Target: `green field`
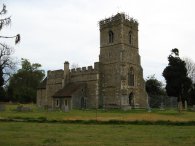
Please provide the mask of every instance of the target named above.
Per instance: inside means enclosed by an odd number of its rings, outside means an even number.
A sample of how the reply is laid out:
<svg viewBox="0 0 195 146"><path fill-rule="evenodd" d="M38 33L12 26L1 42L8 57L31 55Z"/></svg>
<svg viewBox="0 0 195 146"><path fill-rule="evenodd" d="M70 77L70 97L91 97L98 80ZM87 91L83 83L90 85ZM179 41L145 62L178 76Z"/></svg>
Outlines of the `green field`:
<svg viewBox="0 0 195 146"><path fill-rule="evenodd" d="M84 124L78 124L40 123L34 123L12 122L0 122L0 145L3 146L51 146L82 145L88 145L92 146L97 145L119 145L123 146L127 145L134 146L186 146L195 146L195 126L170 126L148 125L116 125L108 124L110 125Z"/></svg>
<svg viewBox="0 0 195 146"><path fill-rule="evenodd" d="M111 145L118 145L125 146L125 145L136 146L195 146L195 112L189 111L184 111L180 114L176 109L172 109L161 111L154 108L151 113L146 110L132 110L128 111L116 110L73 110L69 112L53 111L46 111L38 108L34 105L23 105L32 107L32 111L26 112L20 112L15 110L18 105L7 105L5 111L0 111L0 146L52 146L81 145ZM113 121L139 121L135 123L113 123ZM177 126L178 122L188 123L183 125ZM107 123L95 122L96 121L107 121ZM4 119L15 119L8 122ZM155 121L161 121L155 125L153 125ZM39 122L37 119L44 119L44 121ZM75 120L75 121L80 120L82 121L70 123ZM20 122L24 119L27 122ZM94 122L84 122L90 120ZM172 125L168 123L172 121ZM146 123L148 120L149 124Z"/></svg>
<svg viewBox="0 0 195 146"><path fill-rule="evenodd" d="M144 109L140 110L131 110L127 111L119 110L90 110L73 110L69 112L55 111L51 111L49 112L38 108L34 105L24 105L32 107L32 111L30 112L21 112L15 111L17 105L8 105L5 111L0 112L0 118L44 118L50 120L95 120L104 121L113 120L134 121L136 120L141 121L143 120L148 121L176 121L180 122L191 121L195 121L195 112L189 111L184 111L181 113L177 113L179 112L175 109L171 109L162 111L154 109L152 112L148 112L148 111Z"/></svg>

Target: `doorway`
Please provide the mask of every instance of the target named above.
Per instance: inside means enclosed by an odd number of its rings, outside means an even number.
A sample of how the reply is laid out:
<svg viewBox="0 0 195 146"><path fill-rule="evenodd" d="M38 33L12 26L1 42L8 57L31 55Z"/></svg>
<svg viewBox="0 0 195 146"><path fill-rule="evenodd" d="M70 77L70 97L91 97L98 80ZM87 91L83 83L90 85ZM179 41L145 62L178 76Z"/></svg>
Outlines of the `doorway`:
<svg viewBox="0 0 195 146"><path fill-rule="evenodd" d="M64 102L64 106L65 110L64 108L65 112L68 111L69 111L69 106L68 99L65 99Z"/></svg>
<svg viewBox="0 0 195 146"><path fill-rule="evenodd" d="M129 95L128 100L129 98L129 105L132 106L134 105L134 103L133 99L134 95L132 91Z"/></svg>
<svg viewBox="0 0 195 146"><path fill-rule="evenodd" d="M83 97L81 97L81 109L86 109L86 99Z"/></svg>

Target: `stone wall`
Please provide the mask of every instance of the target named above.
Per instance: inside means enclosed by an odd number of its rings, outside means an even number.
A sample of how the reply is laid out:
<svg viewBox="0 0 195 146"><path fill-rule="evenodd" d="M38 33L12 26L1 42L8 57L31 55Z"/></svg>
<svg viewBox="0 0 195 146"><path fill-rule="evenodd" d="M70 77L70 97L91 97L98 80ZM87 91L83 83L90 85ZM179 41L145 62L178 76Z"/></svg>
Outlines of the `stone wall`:
<svg viewBox="0 0 195 146"><path fill-rule="evenodd" d="M36 102L38 107L41 107L47 105L46 94L46 89L38 89L37 91L37 95Z"/></svg>
<svg viewBox="0 0 195 146"><path fill-rule="evenodd" d="M72 106L74 109L78 109L85 108L87 107L86 102L87 104L86 97L86 86L82 86L84 87L79 88L76 92L72 94L72 99L71 97L72 101Z"/></svg>
<svg viewBox="0 0 195 146"><path fill-rule="evenodd" d="M85 67L74 69L71 70L70 77L70 82L73 83L75 82L86 83L86 108L96 108L97 104L98 106L99 87L99 64L96 62L94 66L94 68L91 66Z"/></svg>
<svg viewBox="0 0 195 146"><path fill-rule="evenodd" d="M132 101L135 107L139 106L143 106L146 102L146 93L144 85L145 84L143 78L143 72L140 63L140 59L138 45L138 23L132 18L130 18L124 14L118 14L107 19L100 21L100 80L100 102L104 107L113 106L115 105L122 108L124 106L130 105L131 102L129 96L133 93L133 97ZM128 84L129 80L128 73L129 75L130 68L133 68L134 76L134 86ZM114 38L113 42L109 42L109 32L111 31L113 32Z"/></svg>
<svg viewBox="0 0 195 146"><path fill-rule="evenodd" d="M47 80L46 89L47 105L51 106L52 104L52 97L54 94L56 92L61 89L62 89L62 84L64 77L64 71L62 70L57 70L53 71L48 71L47 76L48 77Z"/></svg>
<svg viewBox="0 0 195 146"><path fill-rule="evenodd" d="M72 103L71 98L53 98L53 106L52 104L53 109L59 109L65 112L67 112L72 109Z"/></svg>
<svg viewBox="0 0 195 146"><path fill-rule="evenodd" d="M111 108L123 108L123 105L127 109L126 107L130 105L130 95L133 94L133 101L134 106L146 107L147 101L147 95L145 89L145 83L143 77L143 71L141 67L141 61L139 53L138 42L138 23L134 18L130 18L126 15L122 13L118 13L118 14L109 18L103 20L99 22L100 30L100 49L99 62L94 63L94 68L91 66L73 69L69 70L69 62L66 61L64 64L64 70L48 71L48 77L45 91L38 91L36 96L41 98L37 100L40 105L47 101L47 105L52 105L52 97L55 92L62 88L66 85L70 83L85 83L86 87L84 93L80 89L72 95L71 101L73 105L73 108L80 108L81 103L81 99L85 93L86 108L106 107ZM129 77L128 75L130 68L133 68L134 74L134 85L128 85ZM113 41L109 41L109 33L111 30L113 33ZM44 100L40 97L45 94L46 100Z"/></svg>

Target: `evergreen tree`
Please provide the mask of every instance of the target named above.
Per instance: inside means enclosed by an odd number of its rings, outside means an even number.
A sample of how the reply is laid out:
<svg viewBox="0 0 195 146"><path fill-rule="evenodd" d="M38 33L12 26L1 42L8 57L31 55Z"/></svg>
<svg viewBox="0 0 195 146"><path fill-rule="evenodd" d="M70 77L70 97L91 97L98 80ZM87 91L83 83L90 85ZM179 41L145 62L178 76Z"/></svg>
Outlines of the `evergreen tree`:
<svg viewBox="0 0 195 146"><path fill-rule="evenodd" d="M164 69L163 74L164 79L165 77L166 83L166 91L168 96L173 96L177 97L179 105L179 110L181 110L182 106L182 102L184 107L184 102L187 98L190 95L188 94L191 87L192 83L190 79L187 75L188 75L187 72L185 61L181 60L179 56L179 51L176 47L175 49L172 49L170 56L169 54L168 61L169 61L168 66Z"/></svg>
<svg viewBox="0 0 195 146"><path fill-rule="evenodd" d="M162 100L162 96L163 98L166 94L164 89L163 86L162 82L158 81L155 77L154 75L151 76L146 79L146 85L145 83L147 94L148 92L149 97L149 101L150 107L154 107L157 108L161 106Z"/></svg>

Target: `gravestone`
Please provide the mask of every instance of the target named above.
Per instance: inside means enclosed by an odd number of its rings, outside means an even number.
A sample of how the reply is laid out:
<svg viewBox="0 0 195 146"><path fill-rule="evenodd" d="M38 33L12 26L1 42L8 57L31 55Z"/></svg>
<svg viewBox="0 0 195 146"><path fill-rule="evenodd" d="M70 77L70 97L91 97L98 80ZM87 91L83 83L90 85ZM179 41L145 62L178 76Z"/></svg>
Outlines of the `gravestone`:
<svg viewBox="0 0 195 146"><path fill-rule="evenodd" d="M0 111L5 111L5 107L6 107L4 103L0 103Z"/></svg>
<svg viewBox="0 0 195 146"><path fill-rule="evenodd" d="M33 110L32 109L31 107L24 107L23 105L19 105L18 107L17 105L16 111L22 112L23 111L27 112L26 111L28 112Z"/></svg>
<svg viewBox="0 0 195 146"><path fill-rule="evenodd" d="M195 111L195 105L193 105L192 110Z"/></svg>

